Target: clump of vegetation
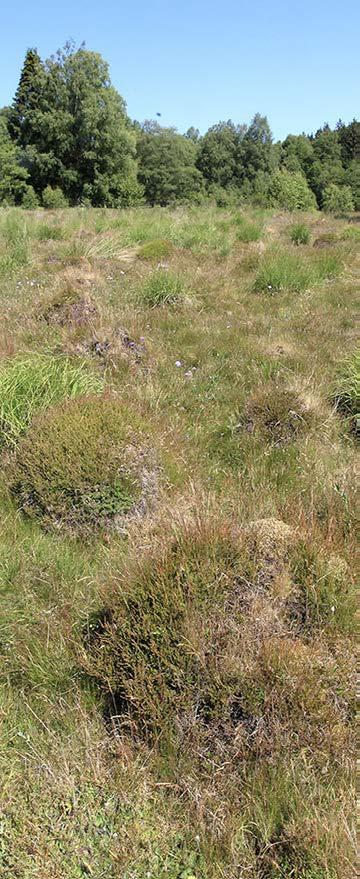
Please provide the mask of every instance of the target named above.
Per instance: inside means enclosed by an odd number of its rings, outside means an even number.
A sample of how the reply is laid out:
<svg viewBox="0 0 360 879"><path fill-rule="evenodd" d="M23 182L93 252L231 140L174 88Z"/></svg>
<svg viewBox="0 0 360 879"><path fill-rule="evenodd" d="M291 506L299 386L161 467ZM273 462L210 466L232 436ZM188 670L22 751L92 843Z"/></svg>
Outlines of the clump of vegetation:
<svg viewBox="0 0 360 879"><path fill-rule="evenodd" d="M101 393L103 382L84 362L75 362L65 357L55 357L48 355L26 354L2 362L0 366L0 443L11 446L17 443L20 437L28 428L34 416L39 412L63 400L87 394Z"/></svg>
<svg viewBox="0 0 360 879"><path fill-rule="evenodd" d="M6 275L11 276L19 269L27 265L29 261L29 228L24 215L20 212L13 210L5 215L0 230L0 235L4 243L4 251L0 253L0 275Z"/></svg>
<svg viewBox="0 0 360 879"><path fill-rule="evenodd" d="M289 232L290 240L296 245L305 245L309 243L311 235L309 227L303 223L297 223L292 225Z"/></svg>
<svg viewBox="0 0 360 879"><path fill-rule="evenodd" d="M171 242L165 239L153 239L142 244L138 252L138 257L143 260L153 261L167 259L172 253L174 248Z"/></svg>
<svg viewBox="0 0 360 879"><path fill-rule="evenodd" d="M356 242L360 241L360 227L353 225L348 225L343 231L341 235L341 239L348 240Z"/></svg>
<svg viewBox="0 0 360 879"><path fill-rule="evenodd" d="M66 198L63 192L60 187L54 187L54 188L49 185L47 185L43 191L42 196L42 203L45 209L59 209L67 207L68 203Z"/></svg>
<svg viewBox="0 0 360 879"><path fill-rule="evenodd" d="M43 311L43 318L49 323L53 323L62 326L70 325L81 326L88 324L96 320L99 316L99 312L95 303L88 294L81 294L78 289L70 284L66 284L63 289L54 295L47 303Z"/></svg>
<svg viewBox="0 0 360 879"><path fill-rule="evenodd" d="M261 239L262 233L262 226L259 224L248 220L241 214L236 217L236 224L237 228L236 235L237 240L245 243L257 241Z"/></svg>
<svg viewBox="0 0 360 879"><path fill-rule="evenodd" d="M36 229L36 236L40 241L55 240L62 240L64 236L63 235L63 231L60 226L51 226L47 224L43 223L38 225Z"/></svg>
<svg viewBox="0 0 360 879"><path fill-rule="evenodd" d="M333 397L338 408L345 416L349 417L351 425L354 430L358 431L360 427L360 350L356 350L353 354L346 359L340 369Z"/></svg>
<svg viewBox="0 0 360 879"><path fill-rule="evenodd" d="M139 425L130 412L120 405L115 398L94 397L75 400L46 411L35 420L27 435L19 444L15 458L8 464L7 477L11 490L23 512L41 521L43 525L85 531L111 522L140 508L143 497L142 475L145 467L145 451Z"/></svg>
<svg viewBox="0 0 360 879"><path fill-rule="evenodd" d="M294 439L310 425L314 417L314 413L306 407L296 392L278 387L274 384L270 383L254 393L247 401L238 421L237 427L246 430L250 433L260 433L269 441L277 445L281 445Z"/></svg>
<svg viewBox="0 0 360 879"><path fill-rule="evenodd" d="M181 778L180 764L191 760L191 771L186 776L188 797L202 796L203 805L213 803L221 810L223 827L231 826L235 814L244 813L260 759L263 772L273 767L286 774L289 761L286 801L287 807L291 774L298 759L306 776L321 785L322 773L330 760L340 763L349 746L348 710L351 701L348 671L333 655L334 639L319 644L319 616L308 614L305 628L295 616L300 574L293 561L296 551L293 535L284 523L275 522L275 539L266 537L271 558L264 552L264 522L259 528L259 542L254 541L254 527L234 531L227 522L200 520L169 532L165 528L145 551L134 550L103 594L108 603L98 619L92 619L80 657L81 665L100 686L107 701L106 712L120 728L122 736L142 737L158 748L163 779ZM253 825L260 832L258 800L249 807L257 816Z"/></svg>
<svg viewBox="0 0 360 879"><path fill-rule="evenodd" d="M184 293L184 280L178 275L166 270L157 270L151 274L144 284L141 290L141 299L148 307L153 308L164 305L170 305L175 303L180 300Z"/></svg>
<svg viewBox="0 0 360 879"><path fill-rule="evenodd" d="M346 185L340 186L334 183L330 183L324 190L322 200L322 207L325 212L334 214L340 216L352 212L354 209L354 204L351 187Z"/></svg>
<svg viewBox="0 0 360 879"><path fill-rule="evenodd" d="M333 278L340 274L343 266L341 255L335 251L331 253L322 253L310 259L291 252L287 250L271 249L260 262L254 285L254 291L274 293L283 291L300 292L327 279Z"/></svg>
<svg viewBox="0 0 360 879"><path fill-rule="evenodd" d="M269 188L269 193L272 203L288 210L312 210L316 209L316 200L314 194L311 190L304 174L300 171L291 172L285 168L280 168L272 176Z"/></svg>

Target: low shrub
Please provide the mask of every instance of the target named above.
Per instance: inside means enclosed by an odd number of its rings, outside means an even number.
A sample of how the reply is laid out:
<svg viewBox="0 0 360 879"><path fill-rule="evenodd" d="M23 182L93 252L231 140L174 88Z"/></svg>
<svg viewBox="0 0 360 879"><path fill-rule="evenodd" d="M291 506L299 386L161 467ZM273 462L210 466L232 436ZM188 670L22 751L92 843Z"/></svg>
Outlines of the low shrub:
<svg viewBox="0 0 360 879"><path fill-rule="evenodd" d="M153 742L176 741L182 749L190 745L194 767L194 753L209 755L216 766L220 754L228 772L243 771L244 761L284 759L284 753L311 752L313 765L323 766L335 746L342 750L347 746L347 715L344 703L332 695L347 684L337 682L344 673L324 643L319 649L317 620L311 641L311 623L304 639L291 631L296 590L289 567L291 533L282 522L278 540L270 540L271 558L264 553L264 521L260 529L260 549L254 539L254 528L234 530L223 522L199 522L160 535L143 553L135 552L125 562L115 581L105 588L110 602L99 619L86 633L81 663L109 697L113 713L120 715L122 734L127 728ZM279 578L288 580L286 590L279 590ZM216 769L213 784L221 783ZM212 770L207 762L204 773Z"/></svg>
<svg viewBox="0 0 360 879"><path fill-rule="evenodd" d="M322 207L325 212L334 214L340 216L352 212L354 209L354 205L351 187L346 185L342 186L332 183L331 182L324 190L322 197Z"/></svg>
<svg viewBox="0 0 360 879"><path fill-rule="evenodd" d="M138 257L143 260L161 260L169 257L172 253L174 248L171 242L165 239L153 239L142 244L138 251Z"/></svg>
<svg viewBox="0 0 360 879"><path fill-rule="evenodd" d="M146 458L140 427L133 415L114 398L90 397L69 401L46 411L35 419L26 437L20 442L15 456L6 469L8 484L22 511L39 520L44 526L83 532L112 522L117 518L138 510L144 501L143 476Z"/></svg>
<svg viewBox="0 0 360 879"><path fill-rule="evenodd" d="M183 280L180 276L165 270L159 270L152 273L145 282L141 290L141 299L144 304L151 308L175 303L181 298L184 292L184 284Z"/></svg>
<svg viewBox="0 0 360 879"><path fill-rule="evenodd" d="M42 194L42 203L45 209L59 209L64 208L68 206L68 202L65 196L60 187L56 187L54 188L49 185L47 185Z"/></svg>
<svg viewBox="0 0 360 879"><path fill-rule="evenodd" d="M290 240L296 245L305 245L309 243L311 235L309 227L302 223L296 223L290 227L289 234Z"/></svg>
<svg viewBox="0 0 360 879"><path fill-rule="evenodd" d="M353 429L358 430L360 426L360 350L357 350L346 359L340 368L333 394L333 398L339 411L349 418Z"/></svg>
<svg viewBox="0 0 360 879"><path fill-rule="evenodd" d="M291 211L296 210L315 210L317 206L315 196L308 184L305 175L300 171L291 172L284 168L275 171L270 181L269 193L272 204Z"/></svg>
<svg viewBox="0 0 360 879"><path fill-rule="evenodd" d="M31 210L36 209L39 205L39 200L37 195L34 189L31 185L27 185L22 198L22 202L21 207L27 210Z"/></svg>
<svg viewBox="0 0 360 879"><path fill-rule="evenodd" d="M55 357L48 355L25 354L2 362L0 368L0 444L14 445L29 426L34 415L40 411L65 399L87 394L92 394L102 391L103 381L83 363L76 362L65 357Z"/></svg>

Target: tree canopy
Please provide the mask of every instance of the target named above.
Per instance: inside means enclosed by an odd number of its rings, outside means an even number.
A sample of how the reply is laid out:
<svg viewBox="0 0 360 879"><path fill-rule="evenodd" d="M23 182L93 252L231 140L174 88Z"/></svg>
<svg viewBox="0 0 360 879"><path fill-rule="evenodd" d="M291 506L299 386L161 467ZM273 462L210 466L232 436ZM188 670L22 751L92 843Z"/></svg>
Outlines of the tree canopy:
<svg viewBox="0 0 360 879"><path fill-rule="evenodd" d="M249 201L265 206L277 204L288 209L339 206L360 210L360 124L355 118L347 125L341 119L333 130L326 123L314 134L288 135L283 142L274 143L267 117L256 112L249 125L228 120L213 125L202 135L194 125L183 135L174 128L161 126L157 121L133 122L128 117L125 101L111 83L108 65L98 53L69 44L44 62L34 47L26 52L17 90L11 107L0 110L0 203L32 207L41 202L44 206L77 205L124 207L144 201L150 205L170 205L212 198L220 204Z"/></svg>

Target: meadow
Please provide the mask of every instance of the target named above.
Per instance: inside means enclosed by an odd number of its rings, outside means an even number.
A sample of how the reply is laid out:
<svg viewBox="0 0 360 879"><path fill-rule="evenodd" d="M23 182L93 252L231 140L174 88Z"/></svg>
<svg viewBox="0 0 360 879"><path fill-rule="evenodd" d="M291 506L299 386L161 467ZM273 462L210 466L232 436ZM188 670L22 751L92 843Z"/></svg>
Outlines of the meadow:
<svg viewBox="0 0 360 879"><path fill-rule="evenodd" d="M360 227L357 214L339 219L315 211L298 215L251 208L156 208L125 209L0 210L0 598L0 773L0 879L202 879L351 879L355 872L354 781L354 506L360 371L355 322L360 276Z"/></svg>

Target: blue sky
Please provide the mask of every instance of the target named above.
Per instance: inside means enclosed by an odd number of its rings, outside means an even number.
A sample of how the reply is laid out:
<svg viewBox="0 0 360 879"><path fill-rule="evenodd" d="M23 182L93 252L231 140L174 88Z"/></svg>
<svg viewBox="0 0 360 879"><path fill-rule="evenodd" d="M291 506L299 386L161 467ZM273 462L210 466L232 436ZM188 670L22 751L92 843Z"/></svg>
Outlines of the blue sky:
<svg viewBox="0 0 360 879"><path fill-rule="evenodd" d="M161 112L161 124L177 126L183 132L192 124L204 131L213 123L230 118L235 122L248 122L257 110L268 116L275 138L284 138L288 132L315 131L325 120L333 125L340 116L345 122L360 114L360 3L355 0L272 0L176 0L101 0L63 0L53 5L47 0L2 0L0 40L0 106L10 102L16 88L26 48L36 46L44 59L71 37L79 44L84 39L88 48L99 51L109 63L113 83L126 100L130 117L142 120Z"/></svg>

